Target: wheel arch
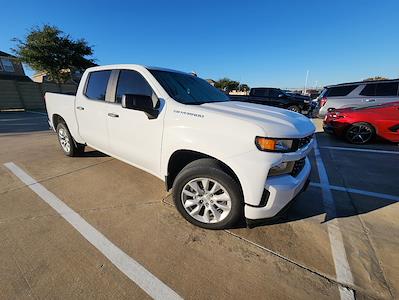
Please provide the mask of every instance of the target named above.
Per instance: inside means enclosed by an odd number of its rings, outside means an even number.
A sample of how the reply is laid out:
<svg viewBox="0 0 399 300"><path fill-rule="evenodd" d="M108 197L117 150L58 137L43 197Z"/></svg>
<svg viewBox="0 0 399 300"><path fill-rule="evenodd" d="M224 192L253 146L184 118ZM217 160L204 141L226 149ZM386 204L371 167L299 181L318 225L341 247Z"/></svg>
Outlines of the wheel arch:
<svg viewBox="0 0 399 300"><path fill-rule="evenodd" d="M52 122L54 130L56 130L59 123L62 122L68 127L64 119L58 114L53 114L52 117Z"/></svg>
<svg viewBox="0 0 399 300"><path fill-rule="evenodd" d="M357 121L352 123L351 123L346 130L347 130L352 126L357 124L364 123L370 125L370 126L374 131L375 135L379 134L378 133L377 127L375 126L371 123L367 121Z"/></svg>
<svg viewBox="0 0 399 300"><path fill-rule="evenodd" d="M232 177L238 184L242 193L242 187L239 179L235 172L225 163L219 159L201 152L196 151L192 150L181 149L175 151L170 157L167 166L167 175L165 179L166 190L169 191L173 186L175 180L177 176L184 167L190 163L199 159L206 158L213 159L219 163L222 169Z"/></svg>
<svg viewBox="0 0 399 300"><path fill-rule="evenodd" d="M348 131L352 128L352 126L361 124L365 124L369 125L372 129L373 130L373 134L370 140L370 141L378 137L378 134L377 127L372 124L372 123L365 121L358 121L351 123L344 131L343 137L344 136L347 140L347 135Z"/></svg>

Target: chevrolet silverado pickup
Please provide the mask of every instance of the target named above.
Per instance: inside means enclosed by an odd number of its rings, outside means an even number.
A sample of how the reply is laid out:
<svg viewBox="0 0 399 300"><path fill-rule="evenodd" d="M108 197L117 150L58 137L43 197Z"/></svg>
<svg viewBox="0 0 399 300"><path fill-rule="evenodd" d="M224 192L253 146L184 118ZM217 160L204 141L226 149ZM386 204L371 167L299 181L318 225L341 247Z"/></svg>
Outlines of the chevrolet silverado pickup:
<svg viewBox="0 0 399 300"><path fill-rule="evenodd" d="M67 156L76 156L83 152L86 145L154 175L164 181L167 190L172 190L175 206L184 218L193 224L208 229L229 228L245 216L248 224L254 221L273 218L306 187L311 168L307 155L313 146L314 125L304 116L284 109L234 101L202 79L187 73L172 70L128 64L88 68L84 73L75 96L46 93L45 98L50 126L56 131L61 148Z"/></svg>

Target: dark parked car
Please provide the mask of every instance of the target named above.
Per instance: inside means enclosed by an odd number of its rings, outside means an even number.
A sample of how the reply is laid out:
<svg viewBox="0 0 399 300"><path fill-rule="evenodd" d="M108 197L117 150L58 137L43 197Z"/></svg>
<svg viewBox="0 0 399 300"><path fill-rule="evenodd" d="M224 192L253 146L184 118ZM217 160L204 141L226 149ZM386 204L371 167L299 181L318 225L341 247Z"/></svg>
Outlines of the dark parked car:
<svg viewBox="0 0 399 300"><path fill-rule="evenodd" d="M280 89L276 88L251 88L250 92L248 96L234 95L230 95L230 98L234 101L238 101L247 102L266 105L278 107L305 114L309 113L310 107L310 97L286 92Z"/></svg>

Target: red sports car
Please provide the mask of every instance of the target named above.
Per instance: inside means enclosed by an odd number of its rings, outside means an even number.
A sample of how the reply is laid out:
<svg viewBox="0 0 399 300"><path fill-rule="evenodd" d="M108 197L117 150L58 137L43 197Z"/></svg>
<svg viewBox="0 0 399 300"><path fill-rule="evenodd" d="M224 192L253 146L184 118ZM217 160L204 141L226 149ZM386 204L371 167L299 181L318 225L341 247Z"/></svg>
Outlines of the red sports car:
<svg viewBox="0 0 399 300"><path fill-rule="evenodd" d="M324 120L323 128L325 132L345 137L350 142L356 144L363 144L371 141L375 136L393 142L399 142L399 101L390 103L360 108L347 108L337 109L328 113L325 117Z"/></svg>

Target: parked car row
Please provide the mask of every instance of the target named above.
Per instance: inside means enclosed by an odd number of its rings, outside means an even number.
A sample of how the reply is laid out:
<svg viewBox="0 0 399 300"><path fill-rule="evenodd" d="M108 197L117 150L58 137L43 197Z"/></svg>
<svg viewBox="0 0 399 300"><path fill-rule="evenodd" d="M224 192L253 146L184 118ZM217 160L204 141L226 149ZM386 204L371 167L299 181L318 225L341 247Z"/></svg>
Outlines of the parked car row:
<svg viewBox="0 0 399 300"><path fill-rule="evenodd" d="M327 86L322 92L317 100L319 109L318 114L319 117L324 117L324 131L331 134L341 137L345 137L348 142L355 144L365 144L377 138L394 142L399 142L399 79L393 80L366 81Z"/></svg>
<svg viewBox="0 0 399 300"><path fill-rule="evenodd" d="M357 144L365 144L375 138L379 138L394 142L399 142L399 101L397 102L382 104L367 107L347 108L338 109L328 112L324 119L323 126L325 132L346 138L350 143Z"/></svg>
<svg viewBox="0 0 399 300"><path fill-rule="evenodd" d="M308 114L311 108L310 104L311 100L309 96L306 96L293 93L286 92L278 88L251 88L248 96L242 95L230 95L231 100L273 106L290 110L299 113Z"/></svg>
<svg viewBox="0 0 399 300"><path fill-rule="evenodd" d="M398 94L399 92L398 87L399 79L393 80L367 81L348 83L326 86L318 98L318 101L320 109L318 115L323 118L329 111L336 109L350 107L365 107L373 105L383 104L398 101L399 99Z"/></svg>

